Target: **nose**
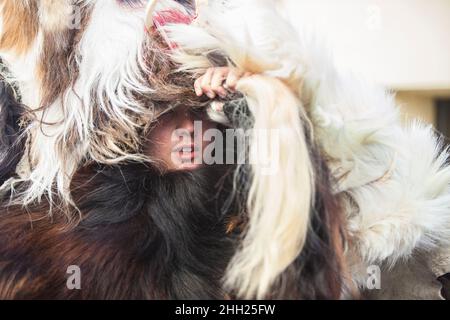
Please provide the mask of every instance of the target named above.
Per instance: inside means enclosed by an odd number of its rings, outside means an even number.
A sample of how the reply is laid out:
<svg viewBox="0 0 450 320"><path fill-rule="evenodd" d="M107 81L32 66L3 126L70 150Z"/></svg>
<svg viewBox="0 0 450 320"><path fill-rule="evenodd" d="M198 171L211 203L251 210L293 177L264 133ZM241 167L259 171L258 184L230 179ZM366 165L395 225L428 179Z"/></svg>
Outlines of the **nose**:
<svg viewBox="0 0 450 320"><path fill-rule="evenodd" d="M187 109L186 109L181 112L180 112L177 123L177 129L182 129L190 133L194 133L194 124L195 118L193 114Z"/></svg>

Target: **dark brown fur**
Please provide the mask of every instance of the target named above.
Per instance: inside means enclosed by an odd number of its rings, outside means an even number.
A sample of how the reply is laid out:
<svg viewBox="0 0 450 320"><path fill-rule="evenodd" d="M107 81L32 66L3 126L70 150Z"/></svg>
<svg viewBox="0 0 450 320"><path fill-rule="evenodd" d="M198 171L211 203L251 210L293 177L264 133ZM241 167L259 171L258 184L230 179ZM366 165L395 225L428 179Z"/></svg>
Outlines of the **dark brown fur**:
<svg viewBox="0 0 450 320"><path fill-rule="evenodd" d="M211 168L194 173L182 172L161 176L157 171L138 164L131 164L120 168L92 167L78 173L73 182L74 198L81 212L82 220L75 228L68 229L66 218L55 209L53 218L48 218L48 205L35 206L26 211L18 207L3 208L0 217L0 299L217 299L226 297L220 286L220 279L232 251L232 243L226 236L226 218L221 211L223 201L219 191L229 194L225 186L227 180L220 179L226 172L223 167L218 171ZM82 290L70 290L66 288L67 268L74 264L81 268Z"/></svg>
<svg viewBox="0 0 450 320"><path fill-rule="evenodd" d="M16 168L24 152L25 140L23 133L25 127L19 122L25 111L25 107L18 102L14 90L4 79L0 78L0 160L0 185L1 185L15 174Z"/></svg>

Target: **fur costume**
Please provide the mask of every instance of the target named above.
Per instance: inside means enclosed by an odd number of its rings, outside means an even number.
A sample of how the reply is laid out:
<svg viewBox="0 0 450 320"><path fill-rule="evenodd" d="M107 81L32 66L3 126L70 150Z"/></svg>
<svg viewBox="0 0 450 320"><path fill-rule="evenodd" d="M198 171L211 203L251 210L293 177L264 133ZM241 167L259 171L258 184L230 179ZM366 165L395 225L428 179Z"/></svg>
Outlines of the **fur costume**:
<svg viewBox="0 0 450 320"><path fill-rule="evenodd" d="M2 212L0 240L2 244L0 251L0 298L5 299L221 299L225 297L220 280L233 247L232 239L226 237L226 217L221 211L224 201L218 197L218 190L226 191L227 187L215 185L220 181L226 182L226 168L211 169L189 173L184 172L161 175L159 171L140 164L130 164L116 168L103 168L96 166L86 168L74 176L72 186L74 200L82 216L78 227L68 230L65 214L54 210L53 218L48 217L48 205L44 203L29 208L27 213L20 207L10 207ZM70 265L79 266L81 271L81 290L69 290L66 284L68 276L66 272Z"/></svg>
<svg viewBox="0 0 450 320"><path fill-rule="evenodd" d="M2 195L2 218L0 222L0 240L7 245L0 250L0 298L9 299L222 299L230 297L221 284L221 279L238 243L240 228L236 226L246 213L238 206L240 197L245 197L245 193L237 194L233 189L234 167L220 165L189 172L163 174L155 167L139 163L124 163L119 166L102 166L86 163L73 177L71 186L74 215L80 214L79 222L72 228L64 206L55 206L49 218L50 203L46 201L23 208L9 204L15 193L27 188L25 183L17 185L15 190ZM311 223L312 227L303 252L289 268L283 272L268 298L315 299L339 298L341 289L340 267L330 230L340 225L336 220L339 204L331 193L327 168L317 152L312 149L316 161L322 168L316 187L319 192L316 201L317 213ZM83 286L81 291L67 289L65 269L72 265L79 266L83 273ZM235 101L225 106L230 123L234 123Z"/></svg>
<svg viewBox="0 0 450 320"><path fill-rule="evenodd" d="M221 52L241 69L282 80L298 100L297 106L305 110L312 125L314 140L318 143L333 174L335 195L341 195L347 222L348 242L346 257L353 281L364 291L367 283L367 267L377 265L387 274L395 265L415 265L421 252L427 252L428 259L439 253L448 251L450 236L450 168L448 164L448 153L430 127L415 122L406 128L401 127L392 95L346 73L340 72L333 64L325 49L306 30L295 30L284 16L288 16L281 5L276 8L274 1L250 1L240 2L235 1L213 2L204 7L196 24L167 26L166 31L169 38L182 48L174 57L188 70L207 67L208 63L201 52ZM238 289L247 298L267 289L266 284L276 277L278 260L275 251L258 252L256 248L263 240L272 245L283 242L273 237L255 240L268 224L250 213L250 224L257 227L246 234L248 240L234 258L227 273L227 285ZM257 79L240 82L239 90L246 92L252 80L256 83ZM267 108L254 107L252 113L267 112ZM299 167L305 164L304 156L297 155ZM264 86L260 84L254 90L264 95ZM392 293L397 289L395 283L389 283ZM291 232L290 239L296 239ZM397 286L403 282L399 278ZM288 194L283 197L296 197ZM285 150L291 154L296 151ZM296 232L303 232L299 227Z"/></svg>
<svg viewBox="0 0 450 320"><path fill-rule="evenodd" d="M142 164L129 164L116 167L87 166L75 174L71 187L73 200L80 214L80 222L75 228L68 228L65 213L54 209L52 218L48 216L49 207L46 202L31 206L25 212L21 206L8 206L2 208L0 241L4 244L0 249L0 299L227 299L231 297L222 287L221 279L235 249L240 230L235 226L238 208L229 203L229 195L232 191L233 169L227 166L209 167L192 172L178 172L161 175L160 171ZM270 298L311 299L327 299L340 297L340 280L334 271L333 258L334 252L326 244L330 241L326 224L333 223L325 210L336 209L336 203L330 195L327 203L318 199L318 214L312 223L314 231L309 238L302 254L292 266L281 275L283 285L274 286ZM81 290L69 290L66 284L68 280L67 268L73 265L80 266L82 285ZM4 195L3 204L7 200L10 195ZM324 194L330 192L322 185Z"/></svg>
<svg viewBox="0 0 450 320"><path fill-rule="evenodd" d="M26 0L1 3L2 19L0 53L14 76L27 108L26 146L16 171L19 176L9 180L1 187L14 204L4 209L5 220L0 225L2 237L8 237L8 230L21 230L20 223L12 226L10 213L25 217L19 206L34 206L39 202L55 216L63 216L54 210L80 207L72 187L78 172L94 161L95 165L122 166L131 161L149 161L140 152L145 132L161 110L170 107L169 101L190 100L187 83L210 67L231 65L256 75L241 80L237 88L247 103L237 105L231 121L257 130L279 130L280 136L262 140L250 135L248 166L236 168L234 180L243 185L238 202L246 221L245 228L228 261L216 261L214 252L208 264L219 273L225 264L224 290L239 298L339 298L352 296L353 284L364 291L367 281L367 266L378 265L390 276L402 265L417 266L425 252L426 259L445 253L449 247L450 233L450 170L447 150L443 150L431 129L420 124L402 129L392 97L384 91L338 71L327 53L307 30L294 30L281 4L271 0L248 0L202 1L196 8L197 16L192 23L159 23L160 17L177 12L176 17L193 17L193 6L167 0L151 3L146 12L144 2L85 0L62 1ZM149 297L217 297L216 273L212 272L205 281L213 284L193 293L181 294L186 282L178 286L169 281L168 288ZM279 170L271 174L255 159L258 149L270 150ZM154 23L172 50L159 49L148 32ZM78 5L81 29L67 27L70 4ZM32 256L33 246L19 243L16 247L4 249L0 258L7 257L22 247ZM173 62L181 77L169 81L161 75ZM199 264L192 268L176 261L190 275L198 273ZM398 292L398 280L383 287L391 293ZM9 281L13 270L0 271ZM84 195L95 204L95 192ZM195 252L189 252L187 260L196 258ZM75 229L69 236L79 234L84 229ZM243 105L248 106L249 114L241 110ZM159 273L150 269L149 278ZM8 124L18 128L15 119ZM165 223L171 224L171 217L165 217ZM411 272L425 269L410 267ZM438 272L448 272L447 265ZM178 238L175 247L184 243Z"/></svg>

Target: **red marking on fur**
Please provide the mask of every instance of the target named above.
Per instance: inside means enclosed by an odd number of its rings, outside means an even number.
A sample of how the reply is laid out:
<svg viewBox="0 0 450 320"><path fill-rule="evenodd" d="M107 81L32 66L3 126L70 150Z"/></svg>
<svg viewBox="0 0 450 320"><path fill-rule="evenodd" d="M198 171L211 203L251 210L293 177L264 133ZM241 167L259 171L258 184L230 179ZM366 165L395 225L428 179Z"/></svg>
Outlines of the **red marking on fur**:
<svg viewBox="0 0 450 320"><path fill-rule="evenodd" d="M154 24L152 30L147 30L149 33L157 31L161 27L168 24L190 24L197 18L194 16L188 15L176 10L169 9L167 10L163 10L156 13L153 17L153 22ZM172 42L168 43L170 49L175 49L179 46L177 44Z"/></svg>
<svg viewBox="0 0 450 320"><path fill-rule="evenodd" d="M167 24L191 24L194 19L195 18L189 15L188 15L176 10L164 10L162 11L157 12L157 14L152 18L154 19L154 23L157 27L159 26L163 26Z"/></svg>

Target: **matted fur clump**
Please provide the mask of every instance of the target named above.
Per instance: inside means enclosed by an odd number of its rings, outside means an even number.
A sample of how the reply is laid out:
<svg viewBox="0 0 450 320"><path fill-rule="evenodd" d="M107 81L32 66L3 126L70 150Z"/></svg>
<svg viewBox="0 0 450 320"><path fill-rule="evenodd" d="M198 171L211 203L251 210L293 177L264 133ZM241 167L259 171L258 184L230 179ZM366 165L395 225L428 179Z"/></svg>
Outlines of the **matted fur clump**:
<svg viewBox="0 0 450 320"><path fill-rule="evenodd" d="M360 80L339 73L326 52L310 34L292 27L281 5L272 0L222 1L198 1L197 6L187 1L135 1L74 0L70 1L26 0L1 3L0 52L21 92L24 108L6 96L1 103L14 107L11 118L2 106L2 126L14 128L14 135L26 137L13 143L23 155L13 177L2 186L5 209L0 224L2 234L24 234L23 223L26 219L22 206L34 208L42 218L49 212L58 217L55 225L43 219L37 231L0 251L0 258L10 266L0 271L0 293L9 298L27 296L15 285L31 266L25 261L20 272L13 269L15 251L46 269L33 255L35 243L49 257L55 257L54 248L71 248L68 257L81 248L97 247L74 255L90 260L97 274L108 260L121 270L127 270L129 259L143 259L142 269L132 269L122 283L129 291L122 298L234 297L239 298L336 298L353 297L355 286L364 291L367 281L367 267L377 265L388 275L401 265L416 266L425 251L431 257L447 254L450 237L450 173L447 150L443 150L430 128L416 124L407 129L401 127L392 97ZM146 173L146 166L152 166L152 160L142 154L146 134L161 113L180 104L195 107L207 108L212 101L196 97L192 89L193 81L209 67L231 66L254 74L238 82L239 101L223 101L234 107L226 124L251 130L247 165L230 169L233 180L225 193L230 196L215 203L215 208L200 206L203 198L225 189L195 175L189 182L198 187L173 197L163 195L172 178ZM107 238L116 227L121 229L117 232L131 242L128 228L147 238L135 241L137 247L117 260L107 254L118 244ZM41 283L32 278L28 279L36 290L30 297L45 293L46 279L62 282L61 276L44 274ZM83 298L113 298L106 279ZM258 160L258 150L267 150L277 170L271 172ZM57 233L67 219L81 218L80 224L66 234ZM77 5L79 26L75 29L69 23L72 5ZM101 239L82 227L92 219L102 227L95 229ZM243 221L242 229L229 233L226 226L235 219ZM113 194L118 206L110 216L104 210L111 198ZM149 209L155 199L151 189L160 190L163 202ZM161 285L156 279L168 265L172 266ZM17 165L15 161L1 163L1 171L15 171L7 165ZM388 293L399 292L395 282L385 286ZM259 140L258 131L278 132ZM141 287L126 287L136 279L145 282ZM192 210L202 213L198 220L190 221ZM202 230L215 221L218 229ZM448 268L434 269L436 278ZM433 266L426 266L417 270L426 273ZM128 190L129 177L137 183ZM186 249L182 256L168 253ZM133 227L141 219L151 222ZM224 119L223 115L211 114L213 119ZM89 171L92 165L106 171ZM75 187L84 184L93 186L87 189ZM227 252L218 258L215 250ZM180 207L189 196L192 202ZM197 259L204 249L209 254ZM61 258L63 264L74 263ZM174 259L161 259L166 254Z"/></svg>

